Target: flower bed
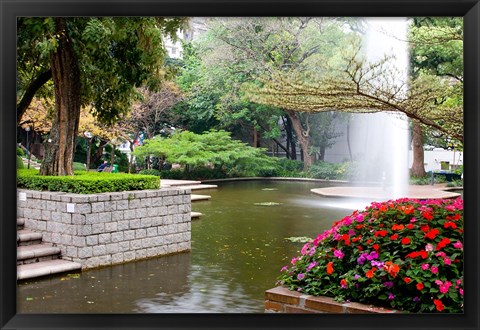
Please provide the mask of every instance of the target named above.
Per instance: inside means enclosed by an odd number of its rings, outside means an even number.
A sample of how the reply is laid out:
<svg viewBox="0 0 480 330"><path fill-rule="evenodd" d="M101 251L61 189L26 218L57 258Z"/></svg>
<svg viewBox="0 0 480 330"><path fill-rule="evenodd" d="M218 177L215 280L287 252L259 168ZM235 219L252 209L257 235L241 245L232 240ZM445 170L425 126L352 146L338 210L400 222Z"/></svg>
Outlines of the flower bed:
<svg viewBox="0 0 480 330"><path fill-rule="evenodd" d="M336 301L345 302L351 301L412 312L422 312L426 313L439 312L463 313L463 200L459 198L454 200L425 200L401 199L380 203L374 202L363 211L357 211L335 223L332 228L319 235L312 241L304 245L299 256L292 259L289 265L283 267L277 284L308 295L333 297Z"/></svg>

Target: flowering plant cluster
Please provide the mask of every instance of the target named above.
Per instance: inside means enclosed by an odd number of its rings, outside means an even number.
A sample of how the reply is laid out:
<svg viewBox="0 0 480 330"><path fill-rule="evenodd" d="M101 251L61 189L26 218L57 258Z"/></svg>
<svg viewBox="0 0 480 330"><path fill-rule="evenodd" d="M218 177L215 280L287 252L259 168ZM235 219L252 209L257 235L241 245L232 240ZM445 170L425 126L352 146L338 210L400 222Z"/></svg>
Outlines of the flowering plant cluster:
<svg viewBox="0 0 480 330"><path fill-rule="evenodd" d="M411 312L436 312L463 313L463 202L462 198L439 200L418 200L404 198L380 203L375 202L362 211L357 211L335 223L331 228L303 246L300 256L294 257L289 264L283 267L277 284L311 295L333 297L339 301L352 301Z"/></svg>

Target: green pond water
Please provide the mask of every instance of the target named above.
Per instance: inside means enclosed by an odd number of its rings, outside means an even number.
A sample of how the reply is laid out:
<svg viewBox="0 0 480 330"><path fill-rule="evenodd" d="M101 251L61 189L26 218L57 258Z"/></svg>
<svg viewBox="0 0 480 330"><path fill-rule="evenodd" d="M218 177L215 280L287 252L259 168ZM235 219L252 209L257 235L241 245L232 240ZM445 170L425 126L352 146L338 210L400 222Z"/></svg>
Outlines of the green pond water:
<svg viewBox="0 0 480 330"><path fill-rule="evenodd" d="M292 257L298 255L303 243L294 243L285 239L289 237L313 237L332 226L333 222L351 213L353 209L335 204L339 201L312 194L309 189L322 187L322 183L254 181L219 183L217 189L202 190L194 193L211 195L211 200L192 203L192 210L203 213L201 218L192 221L192 248L191 252L87 271L77 274L67 274L21 282L17 288L17 313L264 313L264 291L274 287L280 268L288 263Z"/></svg>

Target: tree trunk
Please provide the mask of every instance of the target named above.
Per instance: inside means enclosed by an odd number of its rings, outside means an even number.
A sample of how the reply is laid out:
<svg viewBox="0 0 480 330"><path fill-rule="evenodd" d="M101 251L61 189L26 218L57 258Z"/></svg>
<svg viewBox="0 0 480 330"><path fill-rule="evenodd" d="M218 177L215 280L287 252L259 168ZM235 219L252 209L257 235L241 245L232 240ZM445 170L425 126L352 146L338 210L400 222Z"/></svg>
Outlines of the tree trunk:
<svg viewBox="0 0 480 330"><path fill-rule="evenodd" d="M413 161L411 171L411 176L421 177L426 175L424 164L424 153L422 137L423 134L421 125L419 123L413 122L413 137L412 141L413 157Z"/></svg>
<svg viewBox="0 0 480 330"><path fill-rule="evenodd" d="M290 110L286 112L290 119L292 124L292 127L296 134L299 143L301 147L304 165L304 170L308 169L314 162L313 156L309 152L311 145L311 138L309 134L309 130L304 130L300 118L296 112Z"/></svg>
<svg viewBox="0 0 480 330"><path fill-rule="evenodd" d="M110 166L112 166L113 168L115 157L115 151L116 147L113 143L111 146L112 147L111 154Z"/></svg>
<svg viewBox="0 0 480 330"><path fill-rule="evenodd" d="M55 113L49 137L45 146L45 154L40 171L40 175L56 175L60 176L69 175L73 175L73 158L75 150L78 131L81 104L80 99L81 88L80 81L80 72L75 54L73 48L72 42L69 37L65 17L59 17L55 19L56 30L55 34L60 36L58 47L51 57L52 77L53 77L55 94Z"/></svg>
<svg viewBox="0 0 480 330"><path fill-rule="evenodd" d="M91 150L92 138L87 138L87 149L86 166L86 171L88 172L90 168L90 156Z"/></svg>
<svg viewBox="0 0 480 330"><path fill-rule="evenodd" d="M95 153L91 159L91 163L97 163L100 158L102 157L103 153L104 146L106 145L108 141L104 140L100 140L100 143L98 148Z"/></svg>
<svg viewBox="0 0 480 330"><path fill-rule="evenodd" d="M296 147L292 132L293 128L292 129L292 124L291 120L289 116L286 116L287 122L286 120L286 125L287 143L290 143L290 159L295 160L297 159Z"/></svg>
<svg viewBox="0 0 480 330"><path fill-rule="evenodd" d="M353 160L351 148L350 139L350 118L348 118L347 121L347 128L346 126L347 132L347 137L346 135L348 150L351 163Z"/></svg>
<svg viewBox="0 0 480 330"><path fill-rule="evenodd" d="M258 148L259 147L258 140L258 133L256 128L254 125L253 130L253 146L254 148Z"/></svg>

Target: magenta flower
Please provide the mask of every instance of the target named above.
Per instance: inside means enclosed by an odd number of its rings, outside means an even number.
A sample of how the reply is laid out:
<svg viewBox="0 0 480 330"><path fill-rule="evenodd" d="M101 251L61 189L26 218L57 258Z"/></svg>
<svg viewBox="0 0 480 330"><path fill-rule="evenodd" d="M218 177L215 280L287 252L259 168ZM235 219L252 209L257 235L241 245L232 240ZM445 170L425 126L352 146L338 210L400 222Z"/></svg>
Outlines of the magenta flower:
<svg viewBox="0 0 480 330"><path fill-rule="evenodd" d="M464 295L464 291L461 287L459 290L460 295L464 296L462 295Z"/></svg>
<svg viewBox="0 0 480 330"><path fill-rule="evenodd" d="M303 280L305 276L303 273L299 273L297 276L298 281L299 280Z"/></svg>
<svg viewBox="0 0 480 330"><path fill-rule="evenodd" d="M435 254L438 258L439 257L445 258L446 256L447 255L443 252L439 252Z"/></svg>
<svg viewBox="0 0 480 330"><path fill-rule="evenodd" d="M447 257L445 257L444 260L443 259L445 265L451 265L451 260Z"/></svg>
<svg viewBox="0 0 480 330"><path fill-rule="evenodd" d="M283 267L282 267L280 271L283 272L289 269L287 268L289 267L285 266Z"/></svg>
<svg viewBox="0 0 480 330"><path fill-rule="evenodd" d="M340 250L335 250L334 252L334 256L340 259L342 259L344 257L344 253Z"/></svg>
<svg viewBox="0 0 480 330"><path fill-rule="evenodd" d="M433 266L431 267L431 271L433 274L437 274L438 272L438 267Z"/></svg>
<svg viewBox="0 0 480 330"><path fill-rule="evenodd" d="M307 266L307 271L308 271L315 267L318 263L316 261L311 263Z"/></svg>
<svg viewBox="0 0 480 330"><path fill-rule="evenodd" d="M458 241L453 244L454 248L458 249L462 249L463 248L463 244L459 241Z"/></svg>
<svg viewBox="0 0 480 330"><path fill-rule="evenodd" d="M391 293L389 293L388 299L391 300L392 300L396 297Z"/></svg>
<svg viewBox="0 0 480 330"><path fill-rule="evenodd" d="M394 283L390 281L388 282L384 282L383 285L384 286L388 288L392 288L394 284Z"/></svg>
<svg viewBox="0 0 480 330"><path fill-rule="evenodd" d="M422 264L421 266L422 270L426 270L429 269L430 265L428 264Z"/></svg>
<svg viewBox="0 0 480 330"><path fill-rule="evenodd" d="M291 264L294 265L295 265L295 263L301 258L297 257L295 257L291 259Z"/></svg>

